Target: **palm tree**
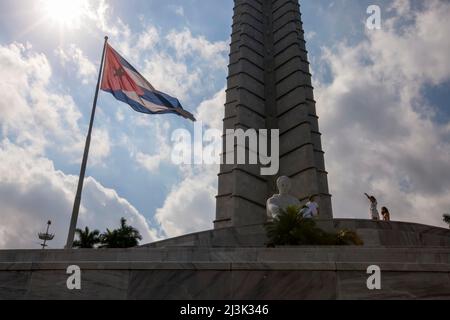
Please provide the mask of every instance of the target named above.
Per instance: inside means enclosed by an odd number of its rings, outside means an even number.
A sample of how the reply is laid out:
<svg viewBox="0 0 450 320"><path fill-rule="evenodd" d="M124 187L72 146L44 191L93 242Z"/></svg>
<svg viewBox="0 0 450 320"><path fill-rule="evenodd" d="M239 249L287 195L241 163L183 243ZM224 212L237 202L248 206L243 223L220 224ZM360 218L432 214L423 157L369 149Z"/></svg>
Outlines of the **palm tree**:
<svg viewBox="0 0 450 320"><path fill-rule="evenodd" d="M274 220L272 223L266 225L267 236L269 240L268 247L281 246L293 246L312 245L316 246L321 245L337 246L352 245L357 245L359 246L364 244L362 240L357 233L349 230L341 230L337 233L329 233L319 228L314 219L309 219L303 218L301 211L296 207L289 207L285 210L281 210L279 215Z"/></svg>
<svg viewBox="0 0 450 320"><path fill-rule="evenodd" d="M443 217L443 221L447 223L447 225L448 223L450 228L450 214L444 214Z"/></svg>
<svg viewBox="0 0 450 320"><path fill-rule="evenodd" d="M121 226L119 229L111 230L107 229L105 233L102 234L100 238L101 238L102 248L129 248L138 246L140 240L142 240L142 236L137 229L131 226L127 225L127 222L125 218L121 218Z"/></svg>
<svg viewBox="0 0 450 320"><path fill-rule="evenodd" d="M84 248L91 249L95 247L99 242L100 244L100 237L99 239L100 232L99 230L95 230L91 232L89 228L87 227L86 226L84 230L80 229L76 229L76 235L78 236L78 240L74 241L73 247L78 248Z"/></svg>

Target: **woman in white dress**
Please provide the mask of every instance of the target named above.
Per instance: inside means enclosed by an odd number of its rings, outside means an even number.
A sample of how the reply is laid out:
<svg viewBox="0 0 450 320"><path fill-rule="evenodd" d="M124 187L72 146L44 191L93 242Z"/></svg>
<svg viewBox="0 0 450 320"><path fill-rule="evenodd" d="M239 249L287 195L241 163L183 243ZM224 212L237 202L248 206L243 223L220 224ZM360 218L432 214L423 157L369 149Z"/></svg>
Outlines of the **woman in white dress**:
<svg viewBox="0 0 450 320"><path fill-rule="evenodd" d="M306 204L304 210L302 211L303 217L303 218L307 219L311 219L319 216L319 206L317 202L316 203L316 198L317 197L313 196L309 198L309 202Z"/></svg>
<svg viewBox="0 0 450 320"><path fill-rule="evenodd" d="M366 192L365 194L368 199L369 199L370 203L369 214L370 212L371 219L375 221L379 221L380 220L380 216L377 207L377 201L375 197L373 196L369 196Z"/></svg>

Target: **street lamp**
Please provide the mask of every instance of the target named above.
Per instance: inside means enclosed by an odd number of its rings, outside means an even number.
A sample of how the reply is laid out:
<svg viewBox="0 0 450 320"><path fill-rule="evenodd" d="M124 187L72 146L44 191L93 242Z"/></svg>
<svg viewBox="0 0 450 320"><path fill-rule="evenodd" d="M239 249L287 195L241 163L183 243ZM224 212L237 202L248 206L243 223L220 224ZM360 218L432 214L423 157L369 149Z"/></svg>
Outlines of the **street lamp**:
<svg viewBox="0 0 450 320"><path fill-rule="evenodd" d="M46 244L48 240L49 241L53 240L55 236L54 234L49 234L49 228L51 224L51 223L50 219L47 224L47 229L45 233L38 233L39 239L45 241L41 244L43 251L48 245Z"/></svg>

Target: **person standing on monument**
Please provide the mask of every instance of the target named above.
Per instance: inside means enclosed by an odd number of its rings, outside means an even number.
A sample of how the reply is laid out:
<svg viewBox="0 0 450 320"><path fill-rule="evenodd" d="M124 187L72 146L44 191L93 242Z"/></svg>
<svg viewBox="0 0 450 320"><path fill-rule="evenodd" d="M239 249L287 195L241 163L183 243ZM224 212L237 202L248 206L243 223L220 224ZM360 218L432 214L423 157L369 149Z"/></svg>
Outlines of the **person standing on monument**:
<svg viewBox="0 0 450 320"><path fill-rule="evenodd" d="M380 220L380 216L377 207L377 199L373 196L369 196L366 192L365 194L368 199L369 199L370 203L369 214L370 212L371 219L375 221L379 221Z"/></svg>
<svg viewBox="0 0 450 320"><path fill-rule="evenodd" d="M382 207L381 214L383 218L384 221L388 222L392 219L390 219L390 214L389 210L385 207Z"/></svg>
<svg viewBox="0 0 450 320"><path fill-rule="evenodd" d="M309 198L309 202L305 205L305 209L303 211L303 218L310 219L319 216L319 206L317 202L316 201L316 196L312 196Z"/></svg>

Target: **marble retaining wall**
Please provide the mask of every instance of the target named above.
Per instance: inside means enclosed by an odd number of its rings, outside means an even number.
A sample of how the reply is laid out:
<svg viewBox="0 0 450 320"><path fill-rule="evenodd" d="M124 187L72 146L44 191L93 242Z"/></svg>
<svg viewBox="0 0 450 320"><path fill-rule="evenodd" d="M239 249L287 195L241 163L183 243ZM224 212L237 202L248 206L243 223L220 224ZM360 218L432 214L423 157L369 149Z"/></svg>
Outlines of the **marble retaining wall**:
<svg viewBox="0 0 450 320"><path fill-rule="evenodd" d="M432 247L437 246L450 247L450 230L441 228L418 224L401 222L376 222L368 220L342 219L336 219L332 220L319 220L318 225L322 228L331 232L344 229L356 231L364 241L365 246L374 247ZM146 245L148 247L185 246L226 247L258 247L265 246L267 242L266 232L263 225L253 225L236 228L226 228L196 233L166 240Z"/></svg>
<svg viewBox="0 0 450 320"><path fill-rule="evenodd" d="M450 248L381 248L359 247L312 247L267 249L263 248L209 248L173 247L169 248L140 248L124 250L62 250L0 251L0 299L219 299L286 299L290 300L305 299L450 299ZM69 291L66 286L67 277L66 270L69 265L77 265L81 268L82 290ZM367 267L375 264L381 268L382 289L374 291L367 290Z"/></svg>

